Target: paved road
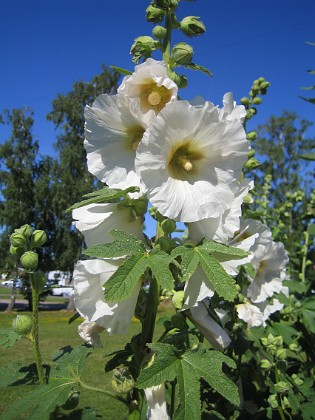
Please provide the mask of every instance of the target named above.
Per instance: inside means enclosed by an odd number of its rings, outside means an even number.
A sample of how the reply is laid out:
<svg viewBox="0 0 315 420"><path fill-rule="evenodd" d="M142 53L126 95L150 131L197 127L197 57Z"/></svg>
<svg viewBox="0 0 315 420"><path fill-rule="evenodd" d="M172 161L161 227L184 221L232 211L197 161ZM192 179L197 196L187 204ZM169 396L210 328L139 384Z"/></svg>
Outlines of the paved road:
<svg viewBox="0 0 315 420"><path fill-rule="evenodd" d="M68 304L67 302L63 303L64 302L57 302L45 301L39 303L39 309L42 310L49 310L49 311L66 309ZM17 299L15 303L14 310L22 311L24 310L28 310L28 301L26 300L21 299ZM0 312L5 311L8 305L9 301L5 299L1 299L0 304Z"/></svg>

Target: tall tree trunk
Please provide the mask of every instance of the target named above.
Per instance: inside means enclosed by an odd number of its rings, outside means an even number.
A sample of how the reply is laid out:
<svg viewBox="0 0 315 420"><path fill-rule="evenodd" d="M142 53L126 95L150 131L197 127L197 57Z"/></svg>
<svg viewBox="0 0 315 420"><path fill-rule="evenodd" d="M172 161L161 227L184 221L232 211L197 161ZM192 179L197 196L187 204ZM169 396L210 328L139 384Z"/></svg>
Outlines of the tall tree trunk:
<svg viewBox="0 0 315 420"><path fill-rule="evenodd" d="M16 288L16 281L15 279L13 283L12 290L10 300L6 309L6 312L12 312L14 308L15 304L17 291Z"/></svg>

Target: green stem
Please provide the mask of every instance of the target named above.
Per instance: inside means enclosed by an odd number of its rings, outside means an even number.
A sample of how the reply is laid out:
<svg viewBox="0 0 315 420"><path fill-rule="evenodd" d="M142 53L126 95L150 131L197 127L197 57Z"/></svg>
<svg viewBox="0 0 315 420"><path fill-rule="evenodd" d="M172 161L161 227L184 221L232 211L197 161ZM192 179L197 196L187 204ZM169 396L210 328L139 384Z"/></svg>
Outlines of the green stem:
<svg viewBox="0 0 315 420"><path fill-rule="evenodd" d="M164 39L163 46L163 59L167 66L167 67L169 74L172 70L170 63L171 49L171 42L172 22L172 12L169 11L166 15L165 23L165 27L167 31L167 33Z"/></svg>
<svg viewBox="0 0 315 420"><path fill-rule="evenodd" d="M283 410L282 403L281 395L277 392L277 394L278 410L281 420L285 420L285 415ZM275 380L277 384L279 381L279 372L277 367L275 367Z"/></svg>
<svg viewBox="0 0 315 420"><path fill-rule="evenodd" d="M146 354L147 343L151 343L153 339L157 310L159 302L159 288L156 280L153 276L150 282L150 286L144 321L142 326L142 330L140 342L141 350L143 352L143 356Z"/></svg>
<svg viewBox="0 0 315 420"><path fill-rule="evenodd" d="M305 276L307 257L307 253L309 241L309 234L307 230L304 233L305 237L305 241L303 249L302 265L301 269L300 278L302 283L305 283Z"/></svg>
<svg viewBox="0 0 315 420"><path fill-rule="evenodd" d="M117 400L123 403L128 406L129 406L127 401L124 398L117 395L106 390L88 385L81 381L79 383L82 388L95 392L99 392L104 394Z"/></svg>
<svg viewBox="0 0 315 420"><path fill-rule="evenodd" d="M33 318L32 323L32 329L31 333L34 352L35 360L37 368L38 376L40 384L44 383L45 378L43 369L39 343L39 334L38 311L38 294L33 285L32 286L32 314Z"/></svg>

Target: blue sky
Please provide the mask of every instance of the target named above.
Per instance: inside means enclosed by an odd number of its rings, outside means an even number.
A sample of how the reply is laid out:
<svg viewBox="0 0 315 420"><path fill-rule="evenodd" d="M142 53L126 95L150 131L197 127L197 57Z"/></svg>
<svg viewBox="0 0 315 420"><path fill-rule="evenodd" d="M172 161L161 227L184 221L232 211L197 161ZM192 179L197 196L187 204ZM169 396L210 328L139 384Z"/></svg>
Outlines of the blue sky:
<svg viewBox="0 0 315 420"><path fill-rule="evenodd" d="M67 93L76 80L87 81L100 72L101 64L115 65L132 70L133 66L129 52L133 39L140 35L150 35L153 25L145 22L144 13L149 1L145 0L88 0L16 0L2 1L0 23L1 56L0 67L0 109L28 106L32 107L35 113L34 137L40 141L40 154L53 154L52 144L55 140L54 126L45 119L51 108L51 102L58 93ZM270 91L259 108L258 116L251 123L252 127L265 122L270 115L280 115L284 109L296 111L301 117L314 121L315 107L297 97L309 93L301 91L300 87L315 84L314 76L307 74L307 69L315 69L315 47L307 46L304 41L315 41L315 0L268 0L257 2L250 0L237 1L198 0L194 2L181 1L178 11L179 18L189 15L200 16L208 30L203 36L189 39L178 33L173 40L191 42L195 51L194 61L207 67L215 74L212 79L201 73L191 71L187 73L189 77L189 87L181 91L182 98L189 99L199 94L216 104L221 104L223 94L232 91L236 100L247 94L254 79L262 75L271 82ZM8 134L4 127L0 127L0 143L7 139ZM310 135L315 136L314 127L309 130Z"/></svg>

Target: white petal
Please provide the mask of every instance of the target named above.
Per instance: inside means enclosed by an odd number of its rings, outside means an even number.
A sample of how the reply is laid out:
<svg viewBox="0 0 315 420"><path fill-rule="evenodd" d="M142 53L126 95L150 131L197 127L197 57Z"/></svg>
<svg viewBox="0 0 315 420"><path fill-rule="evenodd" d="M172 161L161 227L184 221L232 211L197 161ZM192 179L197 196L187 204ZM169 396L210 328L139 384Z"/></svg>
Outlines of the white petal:
<svg viewBox="0 0 315 420"><path fill-rule="evenodd" d="M103 346L102 345L100 338L99 333L103 331L105 329L102 327L93 322L85 321L83 323L79 325L78 330L80 336L86 343L94 346L99 348Z"/></svg>
<svg viewBox="0 0 315 420"><path fill-rule="evenodd" d="M129 325L133 316L137 299L141 285L141 281L137 284L129 298L117 303L108 303L104 301L104 283L106 289L106 282L117 269L121 261L112 261L110 262L102 260L97 259L93 260L79 261L75 266L74 275L74 299L76 308L80 314L87 321L94 322L99 326L105 328L111 334L124 334L128 332Z"/></svg>
<svg viewBox="0 0 315 420"><path fill-rule="evenodd" d="M257 306L247 303L243 303L245 304L240 304L236 306L237 314L238 312L238 317L246 322L249 328L256 327L257 327L263 324L263 315Z"/></svg>
<svg viewBox="0 0 315 420"><path fill-rule="evenodd" d="M149 420L169 420L170 418L167 412L166 398L165 393L165 387L164 383L159 385L144 389L144 390L148 405L147 418Z"/></svg>

